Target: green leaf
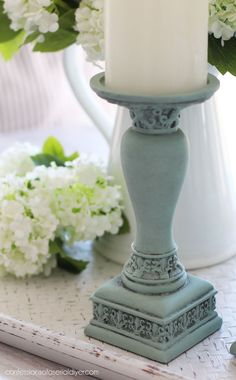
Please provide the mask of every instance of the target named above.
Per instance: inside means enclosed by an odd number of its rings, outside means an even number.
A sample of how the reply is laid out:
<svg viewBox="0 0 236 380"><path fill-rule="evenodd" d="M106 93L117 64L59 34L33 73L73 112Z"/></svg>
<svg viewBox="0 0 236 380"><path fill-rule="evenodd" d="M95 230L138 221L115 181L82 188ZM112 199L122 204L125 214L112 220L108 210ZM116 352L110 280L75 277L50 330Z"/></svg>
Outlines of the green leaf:
<svg viewBox="0 0 236 380"><path fill-rule="evenodd" d="M56 52L64 49L76 42L77 34L78 33L73 32L69 32L65 30L61 29L54 33L47 33L45 36L45 41L41 43L37 43L32 51L45 53L50 52Z"/></svg>
<svg viewBox="0 0 236 380"><path fill-rule="evenodd" d="M70 9L70 10L64 13L59 19L59 29L63 29L73 33L77 35L78 33L79 32L75 32L74 28L75 22L75 9Z"/></svg>
<svg viewBox="0 0 236 380"><path fill-rule="evenodd" d="M78 152L74 152L74 153L70 155L65 157L65 161L73 161L79 157L79 153Z"/></svg>
<svg viewBox="0 0 236 380"><path fill-rule="evenodd" d="M0 43L0 53L6 61L11 59L18 51L24 42L25 33L23 31L18 34L16 34L14 38L6 42Z"/></svg>
<svg viewBox="0 0 236 380"><path fill-rule="evenodd" d="M52 155L48 154L41 153L43 154L38 154L30 157L36 166L41 166L41 165L46 167L50 167L52 162L55 162L57 166L64 166L64 162Z"/></svg>
<svg viewBox="0 0 236 380"><path fill-rule="evenodd" d="M44 142L43 147L43 149L42 150L44 154L53 156L58 158L59 160L64 161L65 158L64 149L59 140L52 136L51 136Z"/></svg>
<svg viewBox="0 0 236 380"><path fill-rule="evenodd" d="M71 10L71 8L77 9L79 7L81 0L54 0L54 6L55 4L58 10L59 8L59 11L66 11Z"/></svg>
<svg viewBox="0 0 236 380"><path fill-rule="evenodd" d="M59 254L58 256L57 254L57 259L58 267L69 272L74 274L78 274L82 272L87 267L88 263L87 261L77 260L71 257L67 256L63 257Z"/></svg>
<svg viewBox="0 0 236 380"><path fill-rule="evenodd" d="M16 38L15 37L20 33L12 30L10 27L11 22L8 17L4 12L3 6L3 2L1 0L0 5L0 43L6 42Z"/></svg>
<svg viewBox="0 0 236 380"><path fill-rule="evenodd" d="M50 254L59 254L63 249L63 245L62 241L58 238L57 237L54 241L50 241L49 248Z"/></svg>
<svg viewBox="0 0 236 380"><path fill-rule="evenodd" d="M215 66L221 73L222 74L224 74L228 72L235 76L236 76L236 38L232 38L228 41L224 41L224 46L222 46L221 41L221 39L216 39L213 35L209 35L209 42L208 57L209 63Z"/></svg>
<svg viewBox="0 0 236 380"><path fill-rule="evenodd" d="M57 32L51 33L50 32L45 34L45 38L44 42L35 44L34 51L45 52L55 52L63 49L75 43L77 38L78 34L73 28L75 21L75 9L71 9L62 15L59 20L59 28Z"/></svg>
<svg viewBox="0 0 236 380"><path fill-rule="evenodd" d="M124 213L122 213L123 223L123 224L120 229L118 233L118 235L128 234L130 231L130 224L128 219Z"/></svg>
<svg viewBox="0 0 236 380"><path fill-rule="evenodd" d="M55 3L58 5L62 4L66 4L68 8L69 6L70 8L72 7L76 9L79 7L81 0L65 0L67 1L61 0L55 0Z"/></svg>
<svg viewBox="0 0 236 380"><path fill-rule="evenodd" d="M37 39L40 35L40 33L38 32L34 32L30 34L26 37L26 38L24 42L24 44L27 44L32 42L36 40L36 37Z"/></svg>
<svg viewBox="0 0 236 380"><path fill-rule="evenodd" d="M51 136L44 142L43 149L43 154L49 155L52 156L57 159L57 162L59 160L61 164L66 162L68 161L72 161L78 158L79 157L79 153L78 152L74 152L74 153L68 156L65 156L64 148L63 147L59 140L52 136Z"/></svg>
<svg viewBox="0 0 236 380"><path fill-rule="evenodd" d="M52 254L56 254L57 256L57 261L59 268L60 268L74 274L78 274L80 273L87 267L88 261L79 260L68 255L66 251L63 247L64 245L61 239L57 238L54 241L50 242L50 253Z"/></svg>
<svg viewBox="0 0 236 380"><path fill-rule="evenodd" d="M65 11L66 9L66 11L70 9L70 7L68 3L63 0L54 0L54 3L57 8L57 10L62 11L60 10L64 11L63 10Z"/></svg>

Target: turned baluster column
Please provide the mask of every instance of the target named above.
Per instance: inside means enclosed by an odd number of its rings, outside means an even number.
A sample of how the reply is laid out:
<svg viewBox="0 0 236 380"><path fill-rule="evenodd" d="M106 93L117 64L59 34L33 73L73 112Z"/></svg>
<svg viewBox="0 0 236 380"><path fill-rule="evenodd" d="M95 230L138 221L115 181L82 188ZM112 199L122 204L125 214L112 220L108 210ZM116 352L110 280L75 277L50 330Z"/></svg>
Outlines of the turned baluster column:
<svg viewBox="0 0 236 380"><path fill-rule="evenodd" d="M154 105L133 105L129 107L133 123L132 127L124 134L121 147L121 155L124 174L136 217L137 229L135 240L132 246L132 255L126 264L122 273L122 280L127 288L143 293L161 293L175 291L186 283L186 273L177 256L177 247L173 237L172 226L174 212L184 179L188 161L188 144L184 133L178 129L180 106Z"/></svg>

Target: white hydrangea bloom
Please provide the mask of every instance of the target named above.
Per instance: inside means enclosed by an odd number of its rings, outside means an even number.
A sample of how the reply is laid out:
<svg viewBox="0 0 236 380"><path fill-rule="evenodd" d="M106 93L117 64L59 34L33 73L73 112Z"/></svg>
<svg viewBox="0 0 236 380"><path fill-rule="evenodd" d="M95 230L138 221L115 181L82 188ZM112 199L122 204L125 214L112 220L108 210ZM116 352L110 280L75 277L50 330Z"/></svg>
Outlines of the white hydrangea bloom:
<svg viewBox="0 0 236 380"><path fill-rule="evenodd" d="M52 268L56 266L56 257L50 253L50 242L59 237L70 243L79 240L91 240L108 232L116 234L123 222L122 215L120 187L109 184L109 178L100 167L86 159L81 158L69 163L66 167L57 167L55 164L48 168L41 166L31 166L30 155L38 152L37 148L26 144L18 144L0 156L0 168L8 167L0 181L0 273L5 272L20 277L36 275L42 273L49 275Z"/></svg>
<svg viewBox="0 0 236 380"><path fill-rule="evenodd" d="M93 62L101 60L104 60L104 0L82 0L79 7L76 12L76 23L75 30L79 32L77 40L78 44L81 44L87 54L88 60Z"/></svg>
<svg viewBox="0 0 236 380"><path fill-rule="evenodd" d="M8 176L2 179L0 185L1 190L0 193L0 266L8 273L13 274L17 277L22 277L40 274L41 273L50 274L50 268L55 266L55 258L52 258L49 252L49 242L54 239L58 223L56 217L52 214L50 206L51 198L47 191L43 191L37 184L41 184L39 180L30 185L25 177Z"/></svg>
<svg viewBox="0 0 236 380"><path fill-rule="evenodd" d="M27 10L27 8L26 4L24 0L4 0L3 4L4 10L7 14L9 18L11 21L11 28L16 31L22 29L24 25L25 19L24 15Z"/></svg>
<svg viewBox="0 0 236 380"><path fill-rule="evenodd" d="M39 153L39 147L35 146L28 143L15 143L13 146L4 151L0 155L0 178L9 174L14 174L20 176L24 176L28 172L34 169L35 166L33 162L30 157L38 153Z"/></svg>
<svg viewBox="0 0 236 380"><path fill-rule="evenodd" d="M221 38L222 42L223 43L228 40L235 36L236 36L236 0L210 0L209 11L210 12L209 17L209 32L214 34L215 38Z"/></svg>
<svg viewBox="0 0 236 380"><path fill-rule="evenodd" d="M59 27L58 20L58 15L46 9L53 4L53 0L4 0L4 10L7 14L11 22L11 28L16 31L23 29L26 33L27 36L34 32L39 32L44 34L49 32L53 32L57 31Z"/></svg>
<svg viewBox="0 0 236 380"><path fill-rule="evenodd" d="M57 14L53 13L50 13L44 9L40 12L40 13L36 19L35 17L35 22L38 27L39 32L44 34L50 32L52 33L57 31L58 29L58 18Z"/></svg>
<svg viewBox="0 0 236 380"><path fill-rule="evenodd" d="M57 189L54 196L53 207L60 224L59 233L66 233L69 241L84 240L92 240L97 237L104 235L105 232L116 234L123 223L121 201L121 194L119 186L110 185L107 177L102 169L95 164L81 158L74 162L72 167L69 169L73 174L73 184L66 188Z"/></svg>
<svg viewBox="0 0 236 380"><path fill-rule="evenodd" d="M35 180L38 188L39 185L38 180L40 177L40 183L43 191L51 193L51 208L58 221L57 235L61 237L66 237L71 243L77 240L93 240L98 236L102 236L106 232L116 234L123 223L122 214L120 186L109 185L108 178L102 168L86 159L79 158L65 167L59 167L53 166L49 168L42 167L36 167L35 170L27 175L27 180L30 180L34 187Z"/></svg>

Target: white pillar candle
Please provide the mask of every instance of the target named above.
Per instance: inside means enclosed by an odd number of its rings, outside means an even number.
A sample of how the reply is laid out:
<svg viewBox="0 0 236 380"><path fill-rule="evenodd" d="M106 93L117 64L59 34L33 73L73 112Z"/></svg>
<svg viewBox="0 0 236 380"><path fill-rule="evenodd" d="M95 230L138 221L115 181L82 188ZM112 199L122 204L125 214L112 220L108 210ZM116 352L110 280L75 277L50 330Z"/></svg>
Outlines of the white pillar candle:
<svg viewBox="0 0 236 380"><path fill-rule="evenodd" d="M204 86L207 80L208 12L208 0L105 0L105 43L106 65L106 84L108 88L120 92L132 94L154 95L171 94L196 90Z"/></svg>

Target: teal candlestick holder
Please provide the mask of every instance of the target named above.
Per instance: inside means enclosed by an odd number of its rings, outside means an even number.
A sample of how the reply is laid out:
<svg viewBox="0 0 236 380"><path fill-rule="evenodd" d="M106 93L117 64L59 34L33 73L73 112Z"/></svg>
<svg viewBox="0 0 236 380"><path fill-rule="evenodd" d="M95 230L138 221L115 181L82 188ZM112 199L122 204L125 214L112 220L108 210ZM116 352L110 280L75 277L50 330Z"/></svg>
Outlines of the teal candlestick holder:
<svg viewBox="0 0 236 380"><path fill-rule="evenodd" d="M85 330L86 335L160 362L167 363L220 328L223 322L215 310L215 289L209 282L186 273L178 258L176 244L173 237L172 226L174 212L184 179L188 162L188 143L184 134L178 127L181 109L208 100L219 87L219 81L213 76L209 74L207 85L203 88L191 93L157 97L130 96L109 90L105 85L105 76L103 72L91 79L91 86L98 95L108 101L129 108L133 124L124 135L121 146L121 155L123 170L136 218L136 236L132 248L132 254L120 275L101 286L91 298L93 303L93 318Z"/></svg>

